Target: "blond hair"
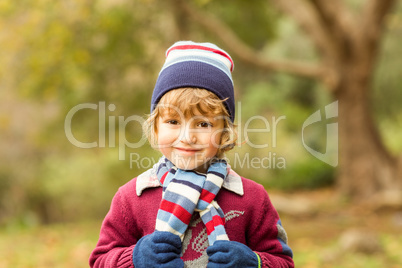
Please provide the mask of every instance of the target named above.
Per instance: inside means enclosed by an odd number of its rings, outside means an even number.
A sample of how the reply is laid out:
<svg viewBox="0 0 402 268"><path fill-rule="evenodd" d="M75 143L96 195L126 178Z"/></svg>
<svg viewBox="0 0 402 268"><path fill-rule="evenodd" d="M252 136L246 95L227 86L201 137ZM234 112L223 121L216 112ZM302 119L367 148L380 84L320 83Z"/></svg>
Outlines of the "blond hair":
<svg viewBox="0 0 402 268"><path fill-rule="evenodd" d="M219 99L215 94L207 90L199 88L178 88L170 91L163 95L156 107L144 123L143 128L144 133L151 145L151 146L155 148L157 144L157 125L159 116L163 114L167 109L169 114L184 114L184 116L196 116L195 112L197 111L203 115L223 116L224 126L221 136L220 145L216 157L221 158L225 152L233 149L236 144L237 138L237 134L236 127L230 119L230 116L224 104L224 100Z"/></svg>

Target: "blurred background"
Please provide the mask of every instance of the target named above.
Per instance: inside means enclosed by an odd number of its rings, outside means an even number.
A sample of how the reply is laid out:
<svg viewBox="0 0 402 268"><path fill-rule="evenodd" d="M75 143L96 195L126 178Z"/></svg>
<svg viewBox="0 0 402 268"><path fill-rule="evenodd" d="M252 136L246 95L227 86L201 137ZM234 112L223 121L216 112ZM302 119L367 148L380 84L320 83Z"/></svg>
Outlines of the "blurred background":
<svg viewBox="0 0 402 268"><path fill-rule="evenodd" d="M152 166L160 155L144 142L139 117L144 118L149 111L152 90L163 62L165 50L179 39L215 43L231 54L235 62L234 77L240 144L227 156L234 169L243 176L254 180L266 187L287 231L297 267L401 267L402 233L401 162L397 160L402 151L402 45L402 3L398 1L343 0L340 8L335 4L329 7L321 0L307 0L287 5L288 1L199 0L186 2L177 0L114 0L18 1L2 0L0 7L0 267L88 267L87 260L97 241L101 222L118 187ZM318 152L326 153L326 122L319 122L307 129L302 140L303 123L314 113L339 100L340 164L327 164L314 157L303 147L303 142ZM357 80L352 76L347 81L344 67L362 64L346 60L333 63L335 58L353 59L356 51L367 51L367 59L373 59L372 68L365 73L368 78L364 95L343 94L342 88L355 89L346 82ZM365 119L374 135L371 143L380 143L377 155L375 150L367 152L357 133L350 130L355 146L342 145L342 133L348 133L348 125L361 125L365 134ZM348 110L344 108L348 98L363 104L369 116L358 117L356 123L347 123ZM352 50L354 37L366 32L373 33L365 46ZM344 30L360 21L376 27L351 27L343 39L342 30L331 32L337 18ZM376 177L368 178L362 170L365 164L369 166L388 167ZM70 140L72 134L76 141L88 144L96 142L94 148L82 148ZM361 166L354 168L347 164L357 157ZM321 42L318 34L322 29L329 42ZM334 56L330 53L332 44L338 45ZM245 131L245 129L267 129L268 121L269 131ZM86 108L70 112L84 103ZM128 144L142 144L131 149ZM344 181L359 182L351 186ZM128 120L133 115L137 120Z"/></svg>

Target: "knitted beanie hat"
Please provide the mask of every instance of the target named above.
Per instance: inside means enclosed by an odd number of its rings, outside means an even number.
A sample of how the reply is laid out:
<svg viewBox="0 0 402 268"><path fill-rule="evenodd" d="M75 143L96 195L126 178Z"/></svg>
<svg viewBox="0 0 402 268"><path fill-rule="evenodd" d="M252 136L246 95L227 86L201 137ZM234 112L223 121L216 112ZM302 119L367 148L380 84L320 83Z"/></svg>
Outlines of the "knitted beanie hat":
<svg viewBox="0 0 402 268"><path fill-rule="evenodd" d="M153 111L163 95L169 91L174 89L186 87L202 88L212 92L224 101L232 122L234 121L235 112L234 89L231 73L234 67L233 61L229 54L212 43L197 43L190 41L179 41L172 45L166 52L166 60L160 72L153 92L151 106L151 112Z"/></svg>

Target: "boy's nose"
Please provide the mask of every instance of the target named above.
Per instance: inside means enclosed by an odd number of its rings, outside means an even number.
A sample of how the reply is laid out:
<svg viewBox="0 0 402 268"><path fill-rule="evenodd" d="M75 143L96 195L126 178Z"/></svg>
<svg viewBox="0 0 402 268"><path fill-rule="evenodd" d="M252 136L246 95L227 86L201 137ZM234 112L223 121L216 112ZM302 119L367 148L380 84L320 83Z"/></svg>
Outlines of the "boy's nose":
<svg viewBox="0 0 402 268"><path fill-rule="evenodd" d="M190 144L193 144L197 142L197 140L194 129L193 129L189 126L184 126L181 132L182 132L181 134L180 141Z"/></svg>

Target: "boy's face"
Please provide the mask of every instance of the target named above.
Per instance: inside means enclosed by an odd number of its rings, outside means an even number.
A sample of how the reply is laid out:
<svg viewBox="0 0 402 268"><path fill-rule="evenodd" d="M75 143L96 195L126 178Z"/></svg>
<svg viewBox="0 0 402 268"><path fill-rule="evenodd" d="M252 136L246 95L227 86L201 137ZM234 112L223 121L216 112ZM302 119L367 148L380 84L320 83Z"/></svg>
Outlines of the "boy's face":
<svg viewBox="0 0 402 268"><path fill-rule="evenodd" d="M176 167L185 170L193 170L205 173L208 167L208 162L217 154L219 147L222 133L224 126L224 120L221 116L211 115L203 115L197 111L194 116L186 116L181 113L169 113L167 108L158 118L157 127L157 132L158 148L166 158L170 160Z"/></svg>

